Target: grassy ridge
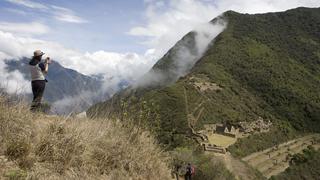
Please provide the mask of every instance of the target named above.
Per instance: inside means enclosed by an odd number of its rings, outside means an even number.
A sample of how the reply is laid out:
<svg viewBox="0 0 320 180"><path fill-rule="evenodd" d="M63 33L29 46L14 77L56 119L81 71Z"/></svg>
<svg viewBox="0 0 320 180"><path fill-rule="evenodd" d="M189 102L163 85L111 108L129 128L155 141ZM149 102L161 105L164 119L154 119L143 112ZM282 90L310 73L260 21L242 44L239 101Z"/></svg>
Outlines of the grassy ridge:
<svg viewBox="0 0 320 180"><path fill-rule="evenodd" d="M27 106L19 105L8 105L6 98L0 97L0 179L6 178L11 179L116 179L170 179L170 171L167 165L169 159L167 155L162 152L148 132L129 124L124 124L117 121L113 121L102 119L89 120L89 119L64 118L56 116L50 117L42 114L30 113Z"/></svg>

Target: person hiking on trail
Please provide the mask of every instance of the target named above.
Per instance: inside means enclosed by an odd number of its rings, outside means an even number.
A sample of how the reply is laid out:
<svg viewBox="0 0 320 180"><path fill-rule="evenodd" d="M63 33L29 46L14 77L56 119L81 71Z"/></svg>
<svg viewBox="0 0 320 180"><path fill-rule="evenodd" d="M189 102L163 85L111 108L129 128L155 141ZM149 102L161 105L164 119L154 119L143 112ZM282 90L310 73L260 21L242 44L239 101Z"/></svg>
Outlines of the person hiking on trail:
<svg viewBox="0 0 320 180"><path fill-rule="evenodd" d="M42 57L45 53L39 50L35 50L37 51L34 51L34 55L30 61L29 64L32 82L31 81L33 96L33 100L31 106L31 111L39 110L40 106L41 106L41 102L47 80L45 79L45 75L48 73L49 65L51 61L49 57L46 58L44 64L42 61L41 63Z"/></svg>
<svg viewBox="0 0 320 180"><path fill-rule="evenodd" d="M188 163L188 166L187 164L186 169L185 180L192 180L192 176L194 173L194 167L190 164L192 163Z"/></svg>

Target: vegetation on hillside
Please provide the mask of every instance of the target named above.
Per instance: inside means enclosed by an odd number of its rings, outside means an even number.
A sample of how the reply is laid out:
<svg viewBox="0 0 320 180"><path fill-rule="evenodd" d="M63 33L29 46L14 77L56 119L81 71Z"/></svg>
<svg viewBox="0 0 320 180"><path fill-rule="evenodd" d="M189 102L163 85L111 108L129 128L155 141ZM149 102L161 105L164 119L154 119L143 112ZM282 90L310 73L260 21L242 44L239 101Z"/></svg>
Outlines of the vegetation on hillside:
<svg viewBox="0 0 320 180"><path fill-rule="evenodd" d="M208 154L204 154L200 151L198 150L194 150L186 148L178 148L170 152L173 160L172 163L173 168L174 166L174 173L183 176L186 172L185 168L187 164L187 163L191 163L193 167L194 165L195 170L195 174L192 179L199 180L211 180L215 179L222 180L233 180L235 179L234 175L227 170L224 163L221 160L214 156Z"/></svg>
<svg viewBox="0 0 320 180"><path fill-rule="evenodd" d="M160 87L148 89L128 89L116 95L109 101L95 105L87 111L93 116L102 116L109 115L117 117L125 111L131 119L139 119L141 111L149 116L145 120L162 144L170 148L192 145L188 126L184 93L185 88L189 101L188 108L193 109L202 101L204 110L201 117L194 127L201 130L203 124L223 122L253 121L261 117L266 120L271 120L274 125L271 132L243 139L230 148L231 152L239 156L244 156L249 153L269 147L292 138L302 133L309 132L320 132L320 56L320 8L299 8L284 12L252 15L238 13L230 11L225 13L224 17L228 22L227 28L216 38L214 43L205 54L195 65L189 74L179 80L175 83ZM192 76L218 85L222 89L215 91L208 91L202 92L193 85ZM162 63L162 67L167 68Z"/></svg>
<svg viewBox="0 0 320 180"><path fill-rule="evenodd" d="M29 112L29 108L23 105L10 102L5 97L0 97L0 179L6 178L9 179L131 179L171 179L168 155L164 153L155 142L150 133L134 125L122 123L117 121L102 119L89 119L65 118L57 116L50 116L38 113L33 113Z"/></svg>
<svg viewBox="0 0 320 180"><path fill-rule="evenodd" d="M278 175L271 178L273 180L305 180L303 179L311 180L315 180L319 179L320 175L320 165L319 167L320 161L320 151L317 151L312 148L311 148L304 150L303 153L293 155L290 165L290 167L284 172Z"/></svg>
<svg viewBox="0 0 320 180"><path fill-rule="evenodd" d="M238 139L236 143L228 148L228 149L234 156L239 157L244 157L251 154L255 152L261 151L267 148L278 145L280 142L284 142L288 140L289 139L293 139L302 135L302 133L297 131L292 128L290 128L290 125L286 124L279 124L282 122L277 122L280 123L275 125L278 127L273 127L270 132L257 134L254 134L246 138L242 139Z"/></svg>

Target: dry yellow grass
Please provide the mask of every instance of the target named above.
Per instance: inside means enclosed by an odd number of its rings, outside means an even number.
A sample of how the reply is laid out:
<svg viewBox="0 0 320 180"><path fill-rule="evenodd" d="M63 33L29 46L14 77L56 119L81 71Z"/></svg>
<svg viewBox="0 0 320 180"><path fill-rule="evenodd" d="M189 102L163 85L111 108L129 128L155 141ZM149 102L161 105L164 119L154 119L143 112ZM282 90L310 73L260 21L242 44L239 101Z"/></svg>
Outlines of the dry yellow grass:
<svg viewBox="0 0 320 180"><path fill-rule="evenodd" d="M56 117L49 117L43 114L37 113L30 113L27 106L20 105L8 105L5 98L0 96L0 179L20 178L25 179L170 179L170 171L168 167L168 158L155 142L152 136L147 132L131 125L125 124L118 121L114 121L103 119L79 119Z"/></svg>

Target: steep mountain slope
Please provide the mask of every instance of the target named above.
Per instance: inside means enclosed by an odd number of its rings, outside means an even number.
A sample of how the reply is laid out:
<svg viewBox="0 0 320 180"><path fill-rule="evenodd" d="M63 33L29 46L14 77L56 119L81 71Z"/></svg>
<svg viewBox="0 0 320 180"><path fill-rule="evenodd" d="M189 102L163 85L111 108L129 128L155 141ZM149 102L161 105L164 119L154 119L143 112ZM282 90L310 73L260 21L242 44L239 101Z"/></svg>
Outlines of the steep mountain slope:
<svg viewBox="0 0 320 180"><path fill-rule="evenodd" d="M147 73L134 84L130 89L152 89L164 86L175 82L181 77L187 74L197 61L200 59L207 49L208 44L211 44L213 39L225 28L226 24L222 17L218 17L207 24L202 25L195 30L191 32L186 35L179 41L164 55L162 59L157 62L148 73Z"/></svg>
<svg viewBox="0 0 320 180"><path fill-rule="evenodd" d="M236 143L230 150L236 155L243 156L287 140L299 133L306 132L320 132L320 126L320 8L298 8L284 12L251 15L238 13L230 11L224 13L223 17L228 23L227 28L219 35L201 58L193 67L188 74L173 83L161 84L161 86L130 88L114 96L111 100L97 104L88 110L90 116L129 116L136 120L143 120L158 136L159 141L169 147L174 147L192 144L189 138L190 132L188 127L187 116L195 116L200 113L198 121L192 124L199 129L206 123L253 121L261 117L266 120L271 120L274 125L270 132L248 137ZM153 69L160 68L166 70L173 59L168 59L164 56ZM192 114L187 114L186 108L196 111ZM193 35L189 33L182 40L188 39Z"/></svg>
<svg viewBox="0 0 320 180"><path fill-rule="evenodd" d="M79 100L77 106L80 106L76 109L79 111L83 110L89 107L91 104L101 100L101 96L107 96L107 94L99 94L96 89L101 89L102 84L102 80L88 76L86 76L74 70L65 68L55 61L48 67L50 72L47 76L48 82L46 88L44 96L45 101L52 103L68 98L73 98L77 97ZM17 70L23 74L26 79L30 79L29 67L28 66L29 59L25 58L18 61L12 60L6 61L7 67L6 67L9 72L12 71ZM69 113L70 109L65 106L69 102L60 105L65 107L59 109L59 113ZM88 95L91 93L93 95Z"/></svg>

